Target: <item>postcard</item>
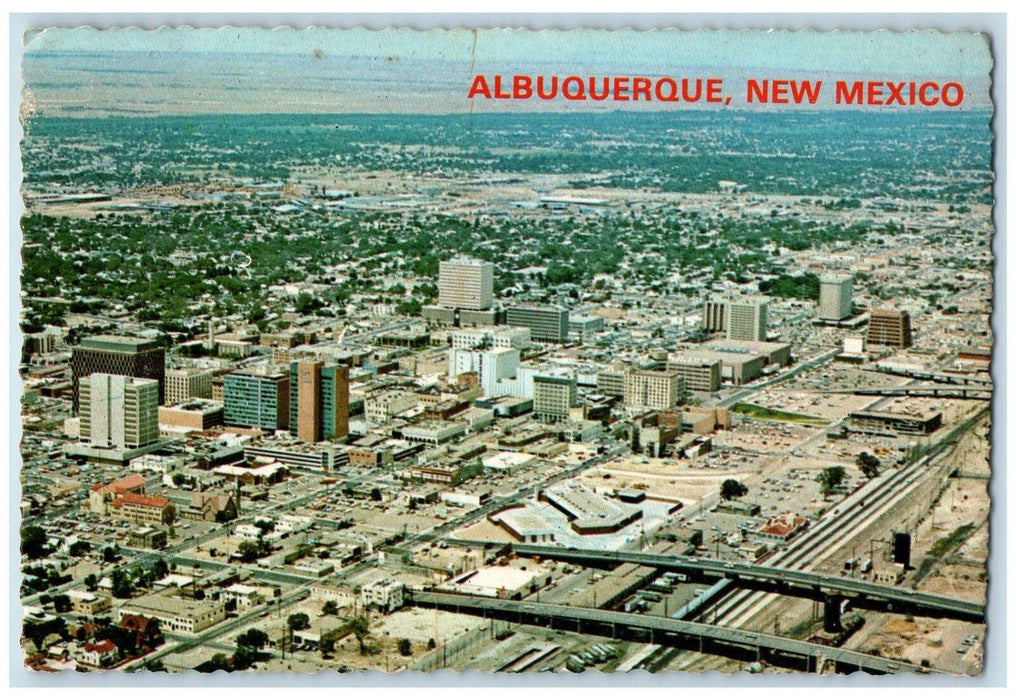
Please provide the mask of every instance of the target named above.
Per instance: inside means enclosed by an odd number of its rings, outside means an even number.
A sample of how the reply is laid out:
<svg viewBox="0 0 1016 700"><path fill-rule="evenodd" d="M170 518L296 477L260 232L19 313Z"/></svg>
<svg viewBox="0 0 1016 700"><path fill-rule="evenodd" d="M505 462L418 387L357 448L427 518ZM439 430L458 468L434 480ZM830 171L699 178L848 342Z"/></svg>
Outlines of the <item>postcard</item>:
<svg viewBox="0 0 1016 700"><path fill-rule="evenodd" d="M25 667L38 672L243 672L474 671L486 674L701 673L976 676L984 670L989 551L994 190L990 41L982 33L477 29L37 28L23 37L21 343L20 638Z"/></svg>

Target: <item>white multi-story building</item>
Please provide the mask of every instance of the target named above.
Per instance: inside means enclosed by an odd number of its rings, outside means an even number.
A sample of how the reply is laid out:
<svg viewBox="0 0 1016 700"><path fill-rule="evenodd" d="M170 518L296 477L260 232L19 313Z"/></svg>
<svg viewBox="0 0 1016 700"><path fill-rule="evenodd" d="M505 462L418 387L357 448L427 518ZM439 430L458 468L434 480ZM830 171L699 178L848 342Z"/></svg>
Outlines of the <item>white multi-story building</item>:
<svg viewBox="0 0 1016 700"><path fill-rule="evenodd" d="M658 410L671 410L679 404L685 387L685 380L677 369L632 369L625 374L625 407L633 411Z"/></svg>
<svg viewBox="0 0 1016 700"><path fill-rule="evenodd" d="M476 373L485 394L491 397L505 395L519 395L502 391L502 382L518 377L520 366L520 354L517 348L495 348L487 350L475 350L455 349L449 350L449 366L448 375L451 380L462 374L470 372Z"/></svg>
<svg viewBox="0 0 1016 700"><path fill-rule="evenodd" d="M820 289L819 314L821 319L838 321L849 317L852 312L852 286L853 278L849 276L830 276L820 278Z"/></svg>
<svg viewBox="0 0 1016 700"><path fill-rule="evenodd" d="M417 406L419 399L414 392L396 391L387 391L366 397L364 401L364 411L367 422L372 425L379 425L389 422L394 416Z"/></svg>
<svg viewBox="0 0 1016 700"><path fill-rule="evenodd" d="M365 607L373 605L385 612L389 613L402 607L404 600L404 584L387 579L383 579L361 587L361 605Z"/></svg>
<svg viewBox="0 0 1016 700"><path fill-rule="evenodd" d="M472 349L483 346L494 348L515 348L519 350L524 350L530 347L532 343L531 332L529 328L521 327L476 327L478 328L458 329L451 333L451 346L455 349Z"/></svg>
<svg viewBox="0 0 1016 700"><path fill-rule="evenodd" d="M80 440L96 448L131 449L153 444L159 440L158 414L159 398L159 381L152 379L146 379L98 373L79 379Z"/></svg>
<svg viewBox="0 0 1016 700"><path fill-rule="evenodd" d="M165 391L165 405L172 406L183 403L195 398L212 398L212 371L191 367L167 369L165 373L166 386Z"/></svg>
<svg viewBox="0 0 1016 700"><path fill-rule="evenodd" d="M764 297L740 297L727 300L727 338L735 340L765 341L767 337L767 316L769 300Z"/></svg>
<svg viewBox="0 0 1016 700"><path fill-rule="evenodd" d="M492 263L466 258L455 258L440 263L438 285L438 302L440 306L454 309L485 310L493 307L493 275L494 267Z"/></svg>
<svg viewBox="0 0 1016 700"><path fill-rule="evenodd" d="M576 401L576 380L572 377L565 377L541 375L534 378L534 412L539 419L553 422L562 421L569 419L570 410Z"/></svg>

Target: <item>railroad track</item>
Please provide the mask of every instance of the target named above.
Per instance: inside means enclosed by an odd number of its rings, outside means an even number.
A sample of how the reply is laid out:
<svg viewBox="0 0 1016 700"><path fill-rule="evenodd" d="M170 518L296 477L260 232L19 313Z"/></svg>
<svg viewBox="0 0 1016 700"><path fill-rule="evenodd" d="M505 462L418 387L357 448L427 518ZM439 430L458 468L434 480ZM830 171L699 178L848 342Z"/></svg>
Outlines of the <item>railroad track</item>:
<svg viewBox="0 0 1016 700"><path fill-rule="evenodd" d="M986 406L951 431L925 456L906 467L888 472L869 482L842 501L807 531L767 561L767 565L805 571L836 553L846 543L876 523L893 510L896 505L927 484L927 479L948 477L949 468L928 469L935 461L953 447L960 436L985 417L991 408ZM721 599L711 611L703 610L698 617L711 616L710 623L737 628L742 626L780 597L776 594L739 590ZM673 657L673 651L661 648L657 652L647 656L637 667L651 669L661 667L662 656Z"/></svg>

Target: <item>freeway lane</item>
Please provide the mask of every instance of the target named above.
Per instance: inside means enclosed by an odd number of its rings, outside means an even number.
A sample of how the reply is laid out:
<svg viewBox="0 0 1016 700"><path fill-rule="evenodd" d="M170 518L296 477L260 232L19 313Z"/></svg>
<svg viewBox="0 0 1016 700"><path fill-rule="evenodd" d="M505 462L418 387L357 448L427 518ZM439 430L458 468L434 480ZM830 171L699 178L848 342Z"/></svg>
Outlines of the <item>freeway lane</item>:
<svg viewBox="0 0 1016 700"><path fill-rule="evenodd" d="M815 672L821 670L820 660L834 661L839 672L863 671L874 674L888 674L902 671L921 672L920 667L901 661L764 634L732 629L668 618L541 603L525 602L411 590L407 590L407 602L414 605L439 608L455 612L494 617L543 626L561 626L571 622L578 632L603 636L628 637L649 636L644 640L657 644L695 648L746 660L765 660L770 663Z"/></svg>
<svg viewBox="0 0 1016 700"><path fill-rule="evenodd" d="M604 564L634 563L663 570L697 574L717 578L731 578L737 586L739 581L754 579L779 584L791 584L853 598L857 607L862 607L873 599L890 602L898 612L934 616L952 617L975 622L983 622L985 613L983 606L975 603L898 587L881 585L860 580L777 567L640 552L565 548L541 545L513 544L511 549L520 556L537 556L554 560L579 561ZM474 542L473 545L504 545L496 542Z"/></svg>

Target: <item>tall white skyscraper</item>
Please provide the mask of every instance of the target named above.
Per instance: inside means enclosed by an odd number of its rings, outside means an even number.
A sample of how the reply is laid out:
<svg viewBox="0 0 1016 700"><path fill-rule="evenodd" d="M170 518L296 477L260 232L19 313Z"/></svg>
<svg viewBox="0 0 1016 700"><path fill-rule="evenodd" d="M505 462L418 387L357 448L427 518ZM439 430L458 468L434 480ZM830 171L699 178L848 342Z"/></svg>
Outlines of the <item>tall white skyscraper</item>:
<svg viewBox="0 0 1016 700"><path fill-rule="evenodd" d="M440 263L438 284L439 306L447 308L479 311L489 309L493 306L493 264L469 258L456 258Z"/></svg>
<svg viewBox="0 0 1016 700"><path fill-rule="evenodd" d="M838 321L849 317L852 312L852 286L853 278L849 276L825 276L820 279L820 289L819 314L821 319Z"/></svg>
<svg viewBox="0 0 1016 700"><path fill-rule="evenodd" d="M80 439L95 448L130 449L152 444L159 438L158 418L159 394L159 381L152 379L144 379L99 373L95 373L79 380L80 420Z"/></svg>
<svg viewBox="0 0 1016 700"><path fill-rule="evenodd" d="M736 340L765 341L767 337L767 315L769 300L764 297L734 297L727 300L727 338Z"/></svg>

